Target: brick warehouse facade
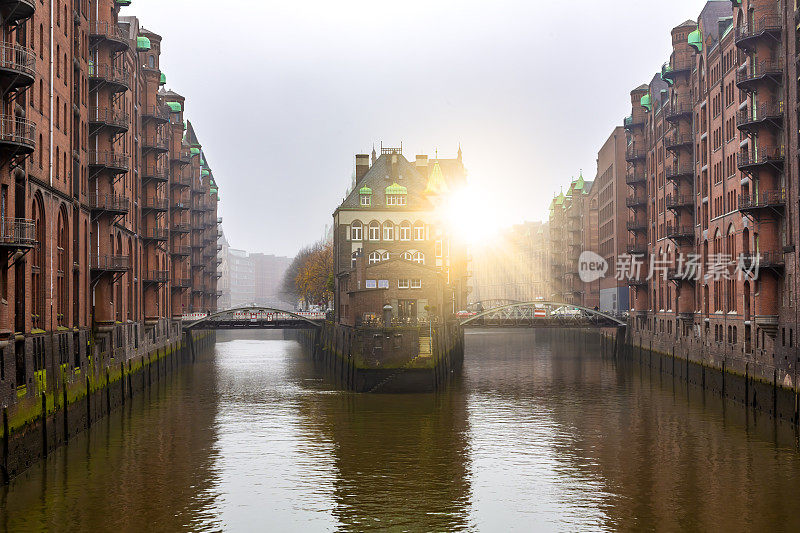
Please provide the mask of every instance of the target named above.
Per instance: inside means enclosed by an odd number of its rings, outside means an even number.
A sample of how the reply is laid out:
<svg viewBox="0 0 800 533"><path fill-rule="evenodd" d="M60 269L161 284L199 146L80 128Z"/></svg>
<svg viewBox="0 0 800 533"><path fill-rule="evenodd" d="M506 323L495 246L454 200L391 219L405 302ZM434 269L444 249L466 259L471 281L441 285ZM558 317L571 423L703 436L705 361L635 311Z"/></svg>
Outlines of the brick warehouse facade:
<svg viewBox="0 0 800 533"><path fill-rule="evenodd" d="M381 147L381 156L357 155L354 188L334 213L334 248L335 310L337 323L352 326L382 320L382 308L387 304L392 306L394 318L403 323L427 321L432 314L446 318L467 307L468 256L466 246L451 238L445 224L438 217L436 207L466 182L466 175L460 148L456 159L429 159L427 155L419 155L412 164L402 155L402 149Z"/></svg>
<svg viewBox="0 0 800 533"><path fill-rule="evenodd" d="M108 368L129 367L149 354L180 339L179 319L183 314L217 309L218 190L193 126L184 117L185 98L164 88L166 78L159 68L161 37L140 27L137 18L119 16L130 0L80 0L62 1L12 0L0 3L4 40L0 76L4 96L0 127L0 240L6 264L0 271L0 404L9 411L13 430L15 412L38 402L39 397L81 383Z"/></svg>
<svg viewBox="0 0 800 533"><path fill-rule="evenodd" d="M797 315L798 193L798 29L798 7L793 0L707 1L697 21L689 20L672 29L673 53L652 81L631 91L632 114L623 122L629 139L627 151L630 217L636 224L630 228L629 252L654 256L667 265L666 278L631 280L632 341L665 353L677 353L692 360L789 387L797 387ZM709 264L724 262L726 275L687 279L678 258L690 254L699 257L705 274ZM758 259L758 278L746 279L733 275L733 265L752 267Z"/></svg>

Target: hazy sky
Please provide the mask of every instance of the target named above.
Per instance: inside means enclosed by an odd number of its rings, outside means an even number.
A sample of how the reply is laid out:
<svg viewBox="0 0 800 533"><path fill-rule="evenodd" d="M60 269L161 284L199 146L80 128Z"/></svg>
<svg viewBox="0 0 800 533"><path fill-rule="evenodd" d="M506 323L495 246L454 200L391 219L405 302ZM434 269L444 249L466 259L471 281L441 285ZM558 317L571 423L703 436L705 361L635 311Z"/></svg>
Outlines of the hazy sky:
<svg viewBox="0 0 800 533"><path fill-rule="evenodd" d="M674 0L667 3L636 0L545 2L526 0L406 0L402 2L365 1L137 0L121 13L140 17L143 26L164 36L161 67L168 77L167 87L187 96L187 118L193 122L221 190L223 227L233 247L292 256L303 245L319 239L351 181L355 153L369 153L374 145L398 146L402 140L407 159L418 153L454 157L460 142L471 182L478 183L502 224L543 218L551 196L582 168L587 179L595 175L597 150L630 109L629 90L649 80L671 53L669 29L687 19L697 19L703 0Z"/></svg>

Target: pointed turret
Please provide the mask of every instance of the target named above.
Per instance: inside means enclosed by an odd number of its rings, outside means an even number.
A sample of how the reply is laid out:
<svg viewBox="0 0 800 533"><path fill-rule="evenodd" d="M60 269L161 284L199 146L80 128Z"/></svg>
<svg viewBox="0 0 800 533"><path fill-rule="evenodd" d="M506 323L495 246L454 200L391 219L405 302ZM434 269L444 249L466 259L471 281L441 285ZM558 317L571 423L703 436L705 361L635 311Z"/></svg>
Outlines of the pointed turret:
<svg viewBox="0 0 800 533"><path fill-rule="evenodd" d="M439 195L447 193L449 191L449 187L445 179L439 164L438 160L434 162L434 166L428 179L427 186L424 192L427 195Z"/></svg>

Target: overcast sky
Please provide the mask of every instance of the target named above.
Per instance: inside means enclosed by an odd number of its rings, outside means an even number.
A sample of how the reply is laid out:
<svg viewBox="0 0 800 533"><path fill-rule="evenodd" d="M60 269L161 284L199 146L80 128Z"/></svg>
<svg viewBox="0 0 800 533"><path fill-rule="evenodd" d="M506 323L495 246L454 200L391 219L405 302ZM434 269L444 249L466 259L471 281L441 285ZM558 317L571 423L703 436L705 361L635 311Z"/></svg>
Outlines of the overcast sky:
<svg viewBox="0 0 800 533"><path fill-rule="evenodd" d="M351 181L355 153L369 153L373 145L402 146L408 160L418 153L454 157L461 142L470 180L491 191L485 200L500 207L502 224L543 218L551 196L582 168L587 179L595 175L597 150L630 109L629 91L652 77L671 52L669 29L687 19L696 19L704 1L676 0L667 3L636 0L545 2L526 0L406 0L402 2L367 1L137 0L121 14L139 16L143 26L163 36L162 69L168 77L167 87L187 96L186 116L193 122L221 190L223 228L234 248L293 256L301 246L319 239Z"/></svg>

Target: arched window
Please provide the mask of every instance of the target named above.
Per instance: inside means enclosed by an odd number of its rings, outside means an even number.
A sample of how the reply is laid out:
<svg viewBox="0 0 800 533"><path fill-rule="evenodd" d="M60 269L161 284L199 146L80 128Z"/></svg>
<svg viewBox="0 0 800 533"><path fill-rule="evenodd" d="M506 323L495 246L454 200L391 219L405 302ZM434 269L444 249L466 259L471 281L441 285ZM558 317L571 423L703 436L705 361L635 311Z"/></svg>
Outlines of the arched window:
<svg viewBox="0 0 800 533"><path fill-rule="evenodd" d="M381 260L381 256L380 252L376 251L374 251L369 254L368 259L369 264L375 264L380 262Z"/></svg>
<svg viewBox="0 0 800 533"><path fill-rule="evenodd" d="M372 221L374 222L370 222L369 229L369 241L380 241L380 224L376 221Z"/></svg>
<svg viewBox="0 0 800 533"><path fill-rule="evenodd" d="M154 55L149 55L148 58L148 66L151 68L155 68L155 59Z"/></svg>
<svg viewBox="0 0 800 533"><path fill-rule="evenodd" d="M404 221L400 224L399 239L402 241L411 241L412 228L410 222Z"/></svg>
<svg viewBox="0 0 800 533"><path fill-rule="evenodd" d="M425 241L425 232L424 223L418 221L414 225L413 231L414 235L414 241Z"/></svg>
<svg viewBox="0 0 800 533"><path fill-rule="evenodd" d="M351 268L355 268L357 263L357 259L360 255L360 251L356 251L351 254Z"/></svg>
<svg viewBox="0 0 800 533"><path fill-rule="evenodd" d="M363 238L363 227L361 221L354 221L351 225L351 241L361 241Z"/></svg>
<svg viewBox="0 0 800 533"><path fill-rule="evenodd" d="M412 260L416 263L420 264L424 264L424 255L421 251L417 251L413 253Z"/></svg>
<svg viewBox="0 0 800 533"><path fill-rule="evenodd" d="M394 224L390 221L386 221L383 226L383 241L394 241Z"/></svg>
<svg viewBox="0 0 800 533"><path fill-rule="evenodd" d="M44 318L44 278L41 273L45 270L45 256L44 252L46 240L46 227L45 213L42 204L42 198L38 192L33 198L32 212L35 224L36 240L39 244L33 251L31 280L32 298L32 306L31 311L33 328L37 328L42 329L45 324Z"/></svg>
<svg viewBox="0 0 800 533"><path fill-rule="evenodd" d="M66 325L66 317L68 314L68 304L69 300L66 273L68 269L68 244L67 213L63 206L59 211L57 232L57 295L58 301L56 306L57 310L57 325L62 326Z"/></svg>

